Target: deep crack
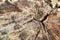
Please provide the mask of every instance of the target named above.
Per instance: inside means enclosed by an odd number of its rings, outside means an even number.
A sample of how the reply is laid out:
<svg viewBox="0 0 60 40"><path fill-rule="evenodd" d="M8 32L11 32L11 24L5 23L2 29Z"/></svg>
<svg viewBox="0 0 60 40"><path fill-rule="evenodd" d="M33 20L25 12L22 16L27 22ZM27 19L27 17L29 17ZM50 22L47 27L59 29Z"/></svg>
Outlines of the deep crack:
<svg viewBox="0 0 60 40"><path fill-rule="evenodd" d="M45 25L43 22L45 21L50 14L46 14L48 15L45 15L43 19L40 21L35 19L35 18L33 19L43 24L41 25L44 27L42 27L45 32L46 32ZM35 40L36 40L40 31L40 28L36 35Z"/></svg>
<svg viewBox="0 0 60 40"><path fill-rule="evenodd" d="M37 37L40 32L40 29L39 29L35 37L35 40L36 40Z"/></svg>
<svg viewBox="0 0 60 40"><path fill-rule="evenodd" d="M46 20L49 15L48 13L47 15L45 15L43 19L40 21L42 22Z"/></svg>

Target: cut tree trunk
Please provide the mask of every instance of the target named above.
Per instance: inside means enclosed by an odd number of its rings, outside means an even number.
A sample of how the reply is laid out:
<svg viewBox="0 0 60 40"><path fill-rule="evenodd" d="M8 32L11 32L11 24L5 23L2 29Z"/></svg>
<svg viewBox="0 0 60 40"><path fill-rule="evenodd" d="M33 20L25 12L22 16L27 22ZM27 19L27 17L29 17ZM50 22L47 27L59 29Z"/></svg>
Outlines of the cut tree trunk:
<svg viewBox="0 0 60 40"><path fill-rule="evenodd" d="M58 8L54 8L52 7L53 5L49 3L52 3L47 0L46 1L44 0L16 0L18 1L10 0L6 0L6 1L2 3L1 1L0 4L1 2L0 7L0 40L60 40L60 11L59 13Z"/></svg>

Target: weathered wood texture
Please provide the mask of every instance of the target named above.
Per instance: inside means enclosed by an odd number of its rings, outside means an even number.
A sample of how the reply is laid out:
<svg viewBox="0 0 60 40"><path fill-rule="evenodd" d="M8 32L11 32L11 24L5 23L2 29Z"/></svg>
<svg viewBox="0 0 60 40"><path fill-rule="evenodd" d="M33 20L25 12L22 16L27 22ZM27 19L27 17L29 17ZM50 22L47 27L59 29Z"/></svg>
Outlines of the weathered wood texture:
<svg viewBox="0 0 60 40"><path fill-rule="evenodd" d="M56 9L53 5L54 5L58 4L56 3L52 5L52 4L48 4L48 3L49 1L48 0L44 1L45 0L7 0L3 2L1 0L0 3L0 40L60 40L60 12L58 12L57 7ZM47 2L45 1L48 1L48 2Z"/></svg>

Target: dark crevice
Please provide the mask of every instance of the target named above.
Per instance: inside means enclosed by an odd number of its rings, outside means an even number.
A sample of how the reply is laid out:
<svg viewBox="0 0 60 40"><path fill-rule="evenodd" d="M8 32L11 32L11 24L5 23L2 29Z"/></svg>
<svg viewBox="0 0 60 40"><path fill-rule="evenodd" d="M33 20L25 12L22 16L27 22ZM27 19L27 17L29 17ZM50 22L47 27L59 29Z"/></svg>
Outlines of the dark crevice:
<svg viewBox="0 0 60 40"><path fill-rule="evenodd" d="M53 5L50 3L53 1L50 0L46 1L48 0L43 0L48 4L49 4L50 7L53 8Z"/></svg>
<svg viewBox="0 0 60 40"><path fill-rule="evenodd" d="M4 27L12 23L16 23L21 21L20 20L16 21L14 16L12 16L12 21L5 24L2 24L3 27L4 25ZM24 25L25 24L33 21L33 19L23 24Z"/></svg>
<svg viewBox="0 0 60 40"><path fill-rule="evenodd" d="M45 32L46 33L49 33L47 31L46 25L45 25L42 21L43 29ZM43 39L45 40L49 40L50 39L49 34L46 35L48 36L44 35L47 37Z"/></svg>
<svg viewBox="0 0 60 40"><path fill-rule="evenodd" d="M33 19L29 21L28 21L25 23L22 24L25 25L25 24L33 21Z"/></svg>
<svg viewBox="0 0 60 40"><path fill-rule="evenodd" d="M34 20L35 20L42 23L43 28L46 33L46 31L45 24L43 23L47 18L50 14L46 14L48 15L45 15L43 19L40 21L34 18ZM35 40L36 40L40 31L41 30L39 30L36 35Z"/></svg>
<svg viewBox="0 0 60 40"><path fill-rule="evenodd" d="M42 22L46 20L49 15L48 13L47 15L45 15L43 19L40 21Z"/></svg>
<svg viewBox="0 0 60 40"><path fill-rule="evenodd" d="M45 26L46 25L42 22L43 27L44 31L46 31Z"/></svg>
<svg viewBox="0 0 60 40"><path fill-rule="evenodd" d="M39 30L36 35L35 38L35 40L37 39L38 35L40 32L40 30Z"/></svg>
<svg viewBox="0 0 60 40"><path fill-rule="evenodd" d="M40 21L34 18L33 19L39 22L44 22L50 14L46 14L48 15L45 15L43 19Z"/></svg>
<svg viewBox="0 0 60 40"><path fill-rule="evenodd" d="M57 14L52 12L54 11L52 9L48 15L48 13L44 16L42 20L38 20L34 18L33 19L41 23L42 23L42 27L46 34L47 30L46 25L45 26L44 22L48 17L48 16L52 15L56 15ZM36 35L35 40L36 40L40 32L40 30L39 30ZM49 36L47 36L47 40L49 40ZM38 13L39 13L39 12L38 11Z"/></svg>

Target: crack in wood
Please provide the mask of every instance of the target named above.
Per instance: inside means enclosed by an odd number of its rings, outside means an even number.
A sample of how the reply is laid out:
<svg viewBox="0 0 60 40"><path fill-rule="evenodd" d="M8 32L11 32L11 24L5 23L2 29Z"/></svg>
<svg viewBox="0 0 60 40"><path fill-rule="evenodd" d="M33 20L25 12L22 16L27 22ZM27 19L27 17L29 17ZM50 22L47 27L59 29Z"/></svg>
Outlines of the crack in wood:
<svg viewBox="0 0 60 40"><path fill-rule="evenodd" d="M41 21L37 20L34 18L34 20L35 20L42 23L42 30L45 31L46 34L47 31L45 27L45 24L43 23L47 18L50 14L46 14L48 15L45 15L43 19ZM39 34L40 30L39 30L36 35L35 40L36 40ZM48 36L47 39L49 40Z"/></svg>

